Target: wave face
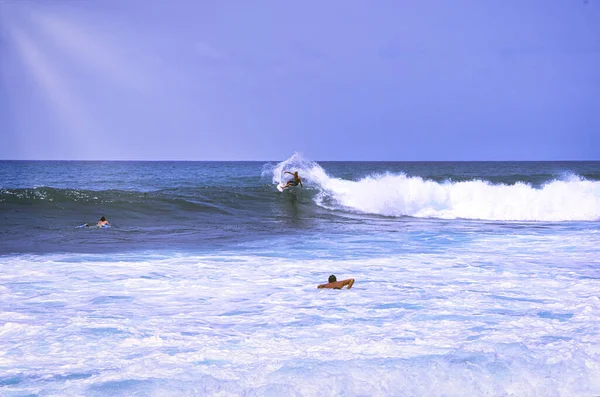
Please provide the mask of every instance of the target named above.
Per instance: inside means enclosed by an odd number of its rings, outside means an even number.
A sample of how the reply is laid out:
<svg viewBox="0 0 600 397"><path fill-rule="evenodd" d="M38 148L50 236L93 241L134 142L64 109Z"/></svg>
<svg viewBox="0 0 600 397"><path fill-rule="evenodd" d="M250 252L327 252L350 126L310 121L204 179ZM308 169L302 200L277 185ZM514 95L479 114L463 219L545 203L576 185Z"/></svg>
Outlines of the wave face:
<svg viewBox="0 0 600 397"><path fill-rule="evenodd" d="M400 221L439 220L502 222L539 222L596 221L600 219L600 162L564 163L446 163L316 162L295 154L281 162L31 162L0 162L0 213L2 220L0 251L21 252L24 246L37 250L93 250L120 245L151 249L159 238L164 245L204 247L237 245L281 235L291 235L313 230L331 232L348 228L369 230L373 227L397 229ZM115 226L110 233L93 237L103 243L102 248L81 231L71 231L78 225L95 222L103 215ZM284 171L299 171L304 187L291 188L280 194L275 188L275 184L292 178Z"/></svg>
<svg viewBox="0 0 600 397"><path fill-rule="evenodd" d="M138 217L150 216L159 219L163 213L184 217L194 213L222 215L270 217L273 208L292 197L299 198L305 206L312 202L322 209L394 217L405 217L502 221L594 221L600 219L600 181L587 179L571 172L548 174L524 174L492 175L483 175L460 173L448 174L448 166L433 163L429 165L429 175L415 175L386 169L380 166L378 171L372 172L373 164L351 163L327 163L323 166L294 153L289 159L279 163L240 165L234 168L201 163L200 168L210 169L196 181L196 175L185 175L175 168L175 179L160 163L154 166L157 179L141 180L135 175L128 183L120 181L93 181L87 186L71 186L63 181L54 181L57 186L19 187L0 187L0 206L24 205L32 209L63 212L68 209L85 213L99 210L119 217L123 211ZM291 189L280 196L272 185L292 178L283 171L298 171L303 179L304 188ZM342 176L328 174L324 168L331 168Z"/></svg>

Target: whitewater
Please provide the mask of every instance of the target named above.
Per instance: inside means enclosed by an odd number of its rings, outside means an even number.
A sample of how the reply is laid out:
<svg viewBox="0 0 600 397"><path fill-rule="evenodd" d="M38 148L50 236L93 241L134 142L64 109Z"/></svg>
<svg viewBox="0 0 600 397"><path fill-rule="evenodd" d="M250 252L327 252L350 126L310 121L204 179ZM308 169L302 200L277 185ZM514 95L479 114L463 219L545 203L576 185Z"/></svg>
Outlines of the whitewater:
<svg viewBox="0 0 600 397"><path fill-rule="evenodd" d="M348 180L341 178L330 177L317 163L303 159L301 155L297 154L273 168L273 183L280 183L284 169L297 169L320 190L315 202L319 205L332 210L344 210L395 217L406 216L425 218L490 220L509 221L594 221L600 219L600 182L586 180L574 174L561 175L559 179L550 180L540 187L535 187L528 183L518 181L513 184L495 184L482 180L474 180L455 182L448 180L439 182L416 176L410 177L403 173L397 174L389 173L369 175L358 180Z"/></svg>
<svg viewBox="0 0 600 397"><path fill-rule="evenodd" d="M0 396L600 396L600 226L600 163L346 163L314 162L296 154L282 162L226 163L0 162L0 341ZM276 192L284 170L298 170L306 187ZM351 290L317 290L330 274L357 280ZM111 229L80 229L75 226L95 219L104 214L113 225Z"/></svg>

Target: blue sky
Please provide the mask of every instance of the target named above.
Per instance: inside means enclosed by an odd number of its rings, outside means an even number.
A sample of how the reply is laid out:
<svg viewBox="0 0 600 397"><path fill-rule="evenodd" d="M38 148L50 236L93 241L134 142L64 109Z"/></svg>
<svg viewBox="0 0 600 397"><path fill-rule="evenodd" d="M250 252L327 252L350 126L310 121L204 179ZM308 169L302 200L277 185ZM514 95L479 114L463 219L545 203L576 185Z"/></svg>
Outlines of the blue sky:
<svg viewBox="0 0 600 397"><path fill-rule="evenodd" d="M299 151L308 159L323 160L600 160L600 0L418 1L168 1L97 0L30 1L0 0L0 159L211 160L279 160Z"/></svg>

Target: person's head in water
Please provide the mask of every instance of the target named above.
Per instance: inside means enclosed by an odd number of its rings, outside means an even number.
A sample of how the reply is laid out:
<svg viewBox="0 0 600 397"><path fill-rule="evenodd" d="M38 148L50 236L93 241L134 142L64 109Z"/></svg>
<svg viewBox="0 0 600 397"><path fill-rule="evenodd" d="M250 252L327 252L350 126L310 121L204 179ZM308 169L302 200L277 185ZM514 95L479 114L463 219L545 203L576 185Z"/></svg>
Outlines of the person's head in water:
<svg viewBox="0 0 600 397"><path fill-rule="evenodd" d="M328 282L331 283L336 282L337 280L335 275L330 275L328 279Z"/></svg>
<svg viewBox="0 0 600 397"><path fill-rule="evenodd" d="M102 227L106 226L110 226L109 222L106 220L105 216L102 216L99 221L98 220L97 226Z"/></svg>

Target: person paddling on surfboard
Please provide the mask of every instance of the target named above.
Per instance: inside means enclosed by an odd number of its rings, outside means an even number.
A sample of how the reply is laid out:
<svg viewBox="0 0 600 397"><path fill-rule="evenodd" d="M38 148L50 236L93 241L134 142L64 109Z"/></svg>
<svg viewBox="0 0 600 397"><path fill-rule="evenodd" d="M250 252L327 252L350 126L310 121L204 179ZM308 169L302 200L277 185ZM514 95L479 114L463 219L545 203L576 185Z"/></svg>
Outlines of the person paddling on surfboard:
<svg viewBox="0 0 600 397"><path fill-rule="evenodd" d="M110 226L109 222L108 222L104 216L102 216L98 222L97 225L99 227Z"/></svg>
<svg viewBox="0 0 600 397"><path fill-rule="evenodd" d="M102 216L95 226L99 228L104 228L111 227L110 223L108 222L104 216ZM80 226L77 227L80 228L84 228L91 227L93 226L87 223L85 223Z"/></svg>
<svg viewBox="0 0 600 397"><path fill-rule="evenodd" d="M293 179L288 181L287 182L283 187L283 189L284 189L291 186L298 186L298 184L302 187L303 187L301 179L298 174L298 171L297 171L293 173L286 171L284 171L284 174L289 174L293 176Z"/></svg>
<svg viewBox="0 0 600 397"><path fill-rule="evenodd" d="M351 278L346 280L338 281L335 275L330 275L327 284L324 284L318 285L317 289L341 289L345 286L348 285L347 289L350 289L353 285L355 281L355 280Z"/></svg>

